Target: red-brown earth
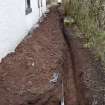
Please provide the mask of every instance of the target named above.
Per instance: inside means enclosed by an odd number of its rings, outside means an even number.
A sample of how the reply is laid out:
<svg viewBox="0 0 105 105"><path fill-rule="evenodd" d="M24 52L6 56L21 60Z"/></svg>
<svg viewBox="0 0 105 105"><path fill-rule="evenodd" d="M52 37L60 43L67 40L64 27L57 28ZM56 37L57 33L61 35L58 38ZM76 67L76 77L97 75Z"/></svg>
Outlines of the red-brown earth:
<svg viewBox="0 0 105 105"><path fill-rule="evenodd" d="M105 88L104 79L104 74L101 69L102 69L98 62L96 62L90 50L86 48L83 47L84 42L85 38L82 38L82 34L81 33L81 37L77 37L75 31L77 30L70 28L66 28L66 30L65 31L62 23L61 25L62 15L58 10L53 8L48 15L44 19L44 21L40 23L40 26L32 31L32 34L27 36L16 49L15 53L12 53L5 57L0 64L0 105L60 105L60 102L64 95L65 105L104 105Z"/></svg>

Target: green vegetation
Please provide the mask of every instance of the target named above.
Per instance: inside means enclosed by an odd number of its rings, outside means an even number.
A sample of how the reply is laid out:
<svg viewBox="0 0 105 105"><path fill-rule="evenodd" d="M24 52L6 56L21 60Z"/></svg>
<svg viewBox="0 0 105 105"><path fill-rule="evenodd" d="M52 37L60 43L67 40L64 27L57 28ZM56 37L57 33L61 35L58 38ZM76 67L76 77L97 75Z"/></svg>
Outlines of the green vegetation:
<svg viewBox="0 0 105 105"><path fill-rule="evenodd" d="M97 58L102 60L105 64L105 0L65 0L65 15L70 16L72 16L82 32L85 33L85 38L86 36L87 41L86 43L87 47L93 48L95 51Z"/></svg>

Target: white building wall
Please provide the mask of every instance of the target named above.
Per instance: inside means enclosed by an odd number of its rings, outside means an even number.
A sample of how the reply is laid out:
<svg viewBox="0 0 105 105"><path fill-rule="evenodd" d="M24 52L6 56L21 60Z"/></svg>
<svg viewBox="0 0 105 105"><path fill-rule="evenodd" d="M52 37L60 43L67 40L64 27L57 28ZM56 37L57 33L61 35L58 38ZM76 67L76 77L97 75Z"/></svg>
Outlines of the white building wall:
<svg viewBox="0 0 105 105"><path fill-rule="evenodd" d="M34 24L38 22L39 18L39 17L38 0L31 0L31 2L32 12L30 13L31 14L25 15L25 0L0 0L0 60L8 54L8 53L16 51L15 50L15 49L17 46L23 39L27 34ZM46 0L43 0L43 12L45 12L46 8Z"/></svg>

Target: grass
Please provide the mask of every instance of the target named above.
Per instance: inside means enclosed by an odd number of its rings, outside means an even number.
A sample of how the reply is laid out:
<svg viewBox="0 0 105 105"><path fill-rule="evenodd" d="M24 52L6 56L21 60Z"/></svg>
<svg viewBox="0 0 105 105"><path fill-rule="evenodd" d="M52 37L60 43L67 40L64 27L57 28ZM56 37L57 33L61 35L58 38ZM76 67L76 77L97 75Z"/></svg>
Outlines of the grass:
<svg viewBox="0 0 105 105"><path fill-rule="evenodd" d="M101 61L105 63L105 0L69 0L65 2L65 15L68 16L72 16L74 18L75 22L79 27L82 32L85 33L85 38L87 39L86 43L86 47L93 48L95 49L96 57L97 59L101 59Z"/></svg>

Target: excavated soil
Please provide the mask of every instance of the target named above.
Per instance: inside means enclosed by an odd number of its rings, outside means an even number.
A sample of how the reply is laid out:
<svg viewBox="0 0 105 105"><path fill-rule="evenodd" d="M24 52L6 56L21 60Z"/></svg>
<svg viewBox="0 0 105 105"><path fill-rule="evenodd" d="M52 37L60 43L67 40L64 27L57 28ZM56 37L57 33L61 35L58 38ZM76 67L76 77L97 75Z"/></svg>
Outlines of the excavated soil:
<svg viewBox="0 0 105 105"><path fill-rule="evenodd" d="M62 32L60 28L59 19L60 19L57 12L56 12L54 8L48 15L48 16L44 18L44 20L37 29L33 30L32 35L27 36L22 42L16 49L16 52L14 53L9 54L6 58L3 59L1 64L0 65L0 105L59 105L61 96L61 86L60 73L62 70L62 64L64 61L64 55L67 48L66 44L64 40ZM56 83L56 81L50 81L55 78L53 74L57 74L59 76Z"/></svg>
<svg viewBox="0 0 105 105"><path fill-rule="evenodd" d="M49 14L45 17L43 22L40 23L40 26L32 31L32 34L27 36L16 49L15 53L12 53L5 57L0 64L0 105L61 105L61 101L64 96L65 105L105 105L105 83L104 78L105 76L99 63L100 62L96 62L90 50L83 47L83 44L85 39L80 37L77 37L75 33L76 30L74 30L71 28L64 28L63 25L63 20L62 16L64 16L55 7L51 9Z"/></svg>

